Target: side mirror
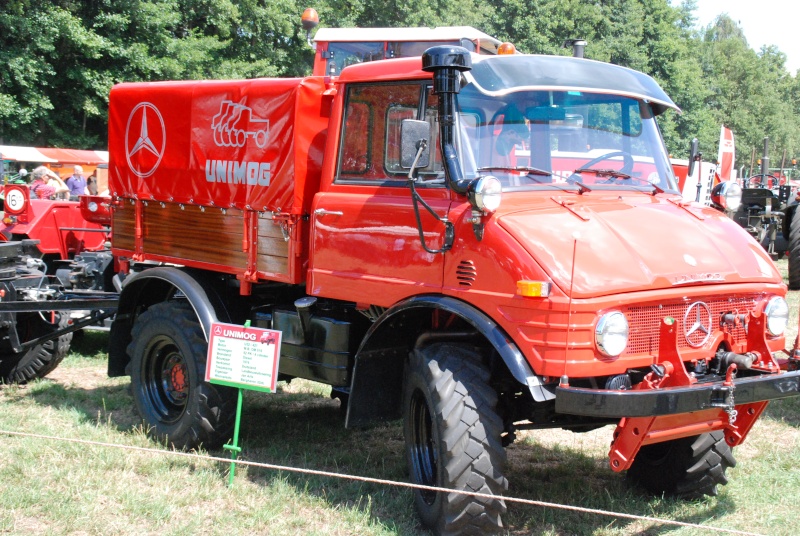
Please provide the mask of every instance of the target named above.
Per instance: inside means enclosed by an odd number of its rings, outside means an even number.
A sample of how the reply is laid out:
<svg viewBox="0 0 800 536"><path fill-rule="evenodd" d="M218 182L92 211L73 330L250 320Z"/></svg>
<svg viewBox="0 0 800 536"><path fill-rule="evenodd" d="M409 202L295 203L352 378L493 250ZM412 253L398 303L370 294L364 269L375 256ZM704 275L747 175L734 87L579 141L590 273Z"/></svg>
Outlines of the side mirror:
<svg viewBox="0 0 800 536"><path fill-rule="evenodd" d="M417 168L423 168L429 166L430 154L430 147L431 133L430 124L426 121L406 119L401 122L401 167L405 169L409 169L413 166ZM415 160L423 139L425 141L425 145L415 166Z"/></svg>
<svg viewBox="0 0 800 536"><path fill-rule="evenodd" d="M694 171L695 163L697 161L703 156L699 151L699 142L697 138L693 138L690 145L690 153L688 165L688 176L692 176Z"/></svg>

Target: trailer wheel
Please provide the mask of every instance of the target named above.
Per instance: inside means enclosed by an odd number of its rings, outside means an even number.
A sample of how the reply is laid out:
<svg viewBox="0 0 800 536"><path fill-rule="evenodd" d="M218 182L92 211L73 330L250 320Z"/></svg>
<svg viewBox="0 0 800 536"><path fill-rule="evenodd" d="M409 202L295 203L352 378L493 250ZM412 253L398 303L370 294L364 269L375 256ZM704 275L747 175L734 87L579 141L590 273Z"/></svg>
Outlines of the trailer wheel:
<svg viewBox="0 0 800 536"><path fill-rule="evenodd" d="M23 383L44 377L56 368L69 352L73 334L67 333L57 338L34 346L23 353L7 353L0 355L0 377L4 383ZM63 328L67 327L69 323L69 314L54 312L55 317L52 322L48 317L49 313L20 313L17 317L16 321L19 338L23 343Z"/></svg>
<svg viewBox="0 0 800 536"><path fill-rule="evenodd" d="M442 342L411 353L407 367L404 385L404 431L408 467L412 481L418 484L500 496L507 488L507 481L502 473L507 455L501 443L502 421L496 412L497 394L488 384L489 370L481 363L479 353L466 347ZM466 495L414 489L415 507L424 525L439 534L483 534L501 529L506 506L502 499L487 499Z"/></svg>
<svg viewBox="0 0 800 536"><path fill-rule="evenodd" d="M188 303L171 301L153 305L137 318L132 331L132 341L126 350L131 358L129 370L135 404L151 436L178 449L189 449L201 446L210 449L217 448L231 438L235 417L236 389L206 383L204 379L207 356L207 342L194 312Z"/></svg>
<svg viewBox="0 0 800 536"><path fill-rule="evenodd" d="M790 224L789 240L788 277L788 286L790 290L800 290L800 213L795 211Z"/></svg>
<svg viewBox="0 0 800 536"><path fill-rule="evenodd" d="M627 474L629 480L656 495L664 494L687 499L699 498L704 495L717 496L717 485L724 485L728 482L725 474L726 468L736 466L736 461L722 431L715 431L695 436L673 440L642 447Z"/></svg>

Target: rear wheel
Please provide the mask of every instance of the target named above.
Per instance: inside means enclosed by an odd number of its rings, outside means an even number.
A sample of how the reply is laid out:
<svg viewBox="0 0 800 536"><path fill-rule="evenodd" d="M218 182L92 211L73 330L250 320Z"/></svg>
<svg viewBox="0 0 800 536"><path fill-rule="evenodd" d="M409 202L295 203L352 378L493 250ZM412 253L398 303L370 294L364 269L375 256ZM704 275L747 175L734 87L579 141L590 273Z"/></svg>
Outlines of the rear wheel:
<svg viewBox="0 0 800 536"><path fill-rule="evenodd" d="M645 446L641 448L627 474L629 480L656 495L664 494L689 499L698 498L704 495L717 496L717 485L723 485L727 483L725 471L736 464L731 448L726 442L722 430L691 437L683 438Z"/></svg>
<svg viewBox="0 0 800 536"><path fill-rule="evenodd" d="M502 516L507 508L500 497L507 488L507 481L503 474L506 454L501 442L502 422L496 411L497 395L488 384L489 370L480 362L480 355L472 349L454 344L441 343L411 353L407 368L404 386L404 427L407 461L412 482L419 484L498 496L493 499L415 489L414 496L416 509L424 525L439 534L484 534L502 529Z"/></svg>
<svg viewBox="0 0 800 536"><path fill-rule="evenodd" d="M68 354L73 334L68 333L51 340L38 344L21 353L8 352L0 355L0 379L6 383L23 383L44 377L55 369L58 365ZM52 333L69 325L69 317L67 313L32 312L18 314L16 320L16 327L20 342L23 343Z"/></svg>
<svg viewBox="0 0 800 536"><path fill-rule="evenodd" d="M127 350L131 358L129 368L132 389L137 410L146 424L150 435L179 449L189 449L201 446L211 449L218 447L231 438L235 417L236 389L209 384L204 381L207 352L207 342L194 312L187 302L164 302L152 306L137 318L132 331L132 341Z"/></svg>
<svg viewBox="0 0 800 536"><path fill-rule="evenodd" d="M789 239L788 280L788 285L790 290L800 290L800 214L796 211L791 219Z"/></svg>

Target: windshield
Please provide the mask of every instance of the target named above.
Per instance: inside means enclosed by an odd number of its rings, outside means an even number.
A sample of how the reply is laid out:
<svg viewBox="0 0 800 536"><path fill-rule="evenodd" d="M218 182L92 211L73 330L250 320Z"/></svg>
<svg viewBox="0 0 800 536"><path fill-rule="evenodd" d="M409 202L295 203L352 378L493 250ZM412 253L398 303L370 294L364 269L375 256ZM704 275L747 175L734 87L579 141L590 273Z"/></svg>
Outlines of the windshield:
<svg viewBox="0 0 800 536"><path fill-rule="evenodd" d="M457 129L459 150L465 178L473 178L483 175L494 175L502 182L504 190L548 188L599 188L640 187L653 190L677 191L676 182L668 156L650 105L639 99L621 95L579 90L556 89L540 90L529 87L498 87L497 80L491 80L491 92L482 88L481 81L468 76L469 83L458 94L459 124Z"/></svg>

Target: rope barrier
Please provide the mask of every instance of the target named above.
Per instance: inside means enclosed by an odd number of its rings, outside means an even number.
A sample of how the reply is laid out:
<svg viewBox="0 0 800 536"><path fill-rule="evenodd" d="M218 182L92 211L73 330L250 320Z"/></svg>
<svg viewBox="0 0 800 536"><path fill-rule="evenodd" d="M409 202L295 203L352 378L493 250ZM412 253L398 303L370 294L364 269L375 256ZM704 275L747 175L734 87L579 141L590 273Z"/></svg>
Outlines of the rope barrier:
<svg viewBox="0 0 800 536"><path fill-rule="evenodd" d="M134 451L162 455L168 455L192 459L241 465L251 467L364 482L377 484L447 493L454 493L486 499L497 499L498 496L476 492L471 492L404 482L318 470L236 459L224 458L174 450L164 450L147 447L141 447L71 438L67 438L23 432L0 430L0 434L15 437L25 437ZM714 527L679 521L603 510L506 496L501 496L502 500L508 503L514 503L547 508L552 508L633 520L645 521L653 523L699 529L711 532L749 536L763 536L757 533Z"/></svg>

